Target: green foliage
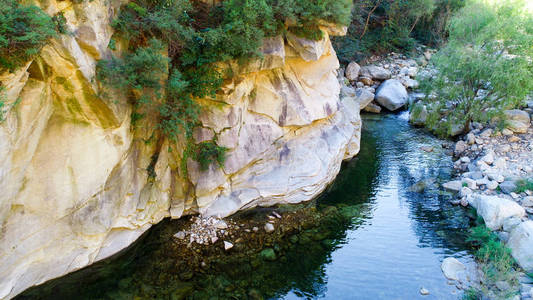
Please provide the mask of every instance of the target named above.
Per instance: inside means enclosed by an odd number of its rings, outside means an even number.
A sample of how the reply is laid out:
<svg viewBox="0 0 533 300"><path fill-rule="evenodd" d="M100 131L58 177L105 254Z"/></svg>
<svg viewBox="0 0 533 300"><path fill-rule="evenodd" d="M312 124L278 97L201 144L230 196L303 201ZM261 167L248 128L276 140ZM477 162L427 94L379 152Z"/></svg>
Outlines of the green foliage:
<svg viewBox="0 0 533 300"><path fill-rule="evenodd" d="M444 9L448 2L460 0L354 0L354 16L346 37L336 37L333 41L339 57L341 61L347 63L353 60L360 60L371 54L392 51L409 51L416 43L414 37L428 35L426 31L431 30L436 22L435 18L441 18L436 9ZM425 26L416 26L421 24Z"/></svg>
<svg viewBox="0 0 533 300"><path fill-rule="evenodd" d="M15 0L0 0L0 71L8 70L13 71L36 55L37 55L48 39L56 35L56 25L50 16L36 6L32 5L21 5Z"/></svg>
<svg viewBox="0 0 533 300"><path fill-rule="evenodd" d="M116 40L112 38L111 38L108 45L108 48L114 51L115 49L116 51Z"/></svg>
<svg viewBox="0 0 533 300"><path fill-rule="evenodd" d="M483 299L482 294L481 292L472 287L471 287L466 290L465 291L462 298L464 300L479 300Z"/></svg>
<svg viewBox="0 0 533 300"><path fill-rule="evenodd" d="M297 35L315 39L323 37L318 25L325 21L345 25L350 23L351 0L227 0L216 6L210 6L199 1L177 0L136 0L123 6L118 17L112 23L119 37L129 42L129 52L121 58L114 57L98 62L98 79L111 87L128 92L138 107L145 105L155 106L160 116L159 131L175 142L182 134L189 143L183 154L184 162L188 156L200 161L203 170L215 161L222 165L226 148L216 146L215 141L192 146L192 130L199 124L198 118L201 108L195 98L214 98L222 85L225 70L217 68L215 63L233 60L241 62L261 56L259 50L264 38L283 34L287 28L286 24L291 24L289 30ZM144 115L138 111L132 114L132 120L138 121ZM108 46L112 49L116 47L113 39Z"/></svg>
<svg viewBox="0 0 533 300"><path fill-rule="evenodd" d="M480 225L471 229L467 241L473 244L477 249L475 256L480 262L488 284L503 280L506 281L514 281L514 269L515 261L511 254L511 250L505 246L493 232L484 225Z"/></svg>
<svg viewBox="0 0 533 300"><path fill-rule="evenodd" d="M455 12L462 8L465 4L465 0L435 0L435 8L432 13L421 17L416 27L414 28L412 36L423 44L437 46L442 45L446 40L448 36L447 26L451 18Z"/></svg>
<svg viewBox="0 0 533 300"><path fill-rule="evenodd" d="M533 16L524 12L524 5L522 1L507 0L492 4L479 0L472 0L452 18L449 27L449 43L432 58L432 63L438 72L432 76L419 77L422 90L428 95L433 95L424 99L429 111L428 126L441 135L450 135L454 126L467 127L473 121L484 122L500 114L502 110L519 106L533 88L533 64L531 58L533 54Z"/></svg>
<svg viewBox="0 0 533 300"><path fill-rule="evenodd" d="M203 171L207 170L210 165L215 162L221 167L223 166L226 158L225 153L226 155L227 148L218 146L214 141L207 141L196 145L193 157L194 160L198 161L200 165L200 169Z"/></svg>
<svg viewBox="0 0 533 300"><path fill-rule="evenodd" d="M52 17L52 20L55 25L55 30L59 33L63 34L67 34L68 32L67 28L66 27L66 19L64 16L63 12L59 12L61 13L58 13Z"/></svg>
<svg viewBox="0 0 533 300"><path fill-rule="evenodd" d="M519 180L516 185L517 185L515 192L518 193L526 192L527 190L532 191L533 191L533 179L521 179L523 180Z"/></svg>
<svg viewBox="0 0 533 300"><path fill-rule="evenodd" d="M124 91L132 91L137 104L143 104L150 101L150 96L156 96L156 98L161 98L162 80L166 77L168 65L168 58L163 55L163 45L160 40L153 39L149 42L149 46L137 48L134 52L125 54L123 58L112 57L110 60L100 60L97 64L97 79L116 89Z"/></svg>

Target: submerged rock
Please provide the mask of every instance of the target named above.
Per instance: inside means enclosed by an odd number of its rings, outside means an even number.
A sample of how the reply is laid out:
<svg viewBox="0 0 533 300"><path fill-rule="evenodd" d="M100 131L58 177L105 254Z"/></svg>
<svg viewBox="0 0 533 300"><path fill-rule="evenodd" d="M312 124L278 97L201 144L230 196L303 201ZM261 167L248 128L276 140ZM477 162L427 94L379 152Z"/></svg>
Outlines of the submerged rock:
<svg viewBox="0 0 533 300"><path fill-rule="evenodd" d="M226 251L232 249L234 246L231 242L225 241L224 242L224 248Z"/></svg>
<svg viewBox="0 0 533 300"><path fill-rule="evenodd" d="M275 229L274 225L271 223L266 223L264 227L264 230L268 233L270 233L274 231Z"/></svg>
<svg viewBox="0 0 533 300"><path fill-rule="evenodd" d="M276 254L274 250L275 249L270 248L266 248L260 252L260 257L265 260L270 261L275 261L277 258Z"/></svg>
<svg viewBox="0 0 533 300"><path fill-rule="evenodd" d="M462 181L458 180L452 180L454 181L447 182L443 184L442 183L443 188L449 191L455 192L459 192L462 188L463 186Z"/></svg>

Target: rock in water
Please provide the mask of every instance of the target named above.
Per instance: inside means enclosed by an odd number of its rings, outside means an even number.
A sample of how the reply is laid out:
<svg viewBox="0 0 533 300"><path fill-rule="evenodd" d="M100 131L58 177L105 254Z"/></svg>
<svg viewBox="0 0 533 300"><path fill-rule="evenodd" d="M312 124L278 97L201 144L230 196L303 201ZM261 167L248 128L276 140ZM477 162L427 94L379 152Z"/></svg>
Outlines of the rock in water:
<svg viewBox="0 0 533 300"><path fill-rule="evenodd" d="M511 250L512 255L521 267L527 272L533 272L533 221L528 220L515 227L510 234L509 239L507 245Z"/></svg>
<svg viewBox="0 0 533 300"><path fill-rule="evenodd" d="M490 196L477 194L473 194L471 198L472 199L470 204L476 209L478 214L483 217L484 220L487 227L492 230L499 230L503 225L505 219L514 216L520 218L525 216L525 209L513 201L495 196Z"/></svg>
<svg viewBox="0 0 533 300"><path fill-rule="evenodd" d="M459 192L462 188L462 181L456 180L448 182L447 182L442 185L444 189L454 192Z"/></svg>
<svg viewBox="0 0 533 300"><path fill-rule="evenodd" d="M386 81L377 89L375 97L377 102L384 107L391 111L395 111L401 108L408 103L408 96L407 91L400 81L395 79L391 79Z"/></svg>
<svg viewBox="0 0 533 300"><path fill-rule="evenodd" d="M428 295L430 294L428 290L422 287L420 290L420 294L423 295Z"/></svg>
<svg viewBox="0 0 533 300"><path fill-rule="evenodd" d="M266 223L264 227L265 231L268 233L270 233L274 231L275 229L274 225L271 223Z"/></svg>
<svg viewBox="0 0 533 300"><path fill-rule="evenodd" d="M277 259L275 251L271 248L266 248L260 252L260 257L268 261L273 261Z"/></svg>
<svg viewBox="0 0 533 300"><path fill-rule="evenodd" d="M231 243L227 241L224 241L224 248L226 251L231 249L231 247L232 249L234 245Z"/></svg>
<svg viewBox="0 0 533 300"><path fill-rule="evenodd" d="M174 236L175 237L182 240L183 239L185 239L186 235L186 233L182 231L177 232Z"/></svg>
<svg viewBox="0 0 533 300"><path fill-rule="evenodd" d="M363 110L363 111L373 113L379 114L381 111L381 107L373 102L370 102Z"/></svg>
<svg viewBox="0 0 533 300"><path fill-rule="evenodd" d="M441 265L441 269L445 277L451 280L459 280L459 272L463 272L467 269L466 268L462 263L455 258L451 257L447 257L449 258L444 259Z"/></svg>
<svg viewBox="0 0 533 300"><path fill-rule="evenodd" d="M345 72L345 76L348 80L352 81L356 81L358 79L361 68L356 62L350 62L346 68Z"/></svg>

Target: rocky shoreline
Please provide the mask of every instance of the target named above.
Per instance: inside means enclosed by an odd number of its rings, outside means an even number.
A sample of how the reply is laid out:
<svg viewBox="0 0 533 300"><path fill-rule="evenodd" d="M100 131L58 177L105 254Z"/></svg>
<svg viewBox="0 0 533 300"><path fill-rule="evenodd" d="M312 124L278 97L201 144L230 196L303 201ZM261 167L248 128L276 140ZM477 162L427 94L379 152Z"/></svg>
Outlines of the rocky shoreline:
<svg viewBox="0 0 533 300"><path fill-rule="evenodd" d="M443 184L443 189L457 193L457 197L453 199L454 204L466 207L473 207L489 229L495 232L499 238L510 250L519 267L514 275L514 281L506 282L484 283L489 285L489 298L497 298L498 292L511 292L516 295L511 299L533 299L533 279L527 276L533 269L533 184L533 131L531 120L533 112L533 103L529 102L527 107L520 110L514 110L504 111L507 120L505 128L499 129L495 126L487 126L477 123L472 124L472 130L459 139L453 147L453 154L456 159L454 165L457 175L455 180Z"/></svg>

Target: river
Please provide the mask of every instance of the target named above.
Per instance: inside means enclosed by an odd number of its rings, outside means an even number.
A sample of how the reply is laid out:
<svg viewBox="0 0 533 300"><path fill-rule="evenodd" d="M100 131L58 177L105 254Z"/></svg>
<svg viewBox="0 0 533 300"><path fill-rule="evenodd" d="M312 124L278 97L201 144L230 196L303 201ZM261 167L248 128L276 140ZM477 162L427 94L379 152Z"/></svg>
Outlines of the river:
<svg viewBox="0 0 533 300"><path fill-rule="evenodd" d="M363 116L363 129L360 154L350 162L346 162L334 184L319 198L303 206L312 208L319 212L333 207L342 212L345 219L325 223L305 230L273 246L278 255L278 259L257 261L252 257L241 257L205 271L184 276L175 273L176 263L169 254L172 237L180 221L166 221L156 226L137 243L121 255L26 291L19 299L292 299L460 299L463 293L445 279L439 267L444 257L453 256L466 263L473 261L468 246L464 241L469 225L468 211L450 204L451 196L438 190L439 183L451 179L452 162L442 146L442 141L408 124L408 113ZM414 192L412 186L422 180L427 184L423 193ZM304 242L306 233L323 233L323 237ZM420 293L421 288L427 289L430 294L423 297Z"/></svg>

